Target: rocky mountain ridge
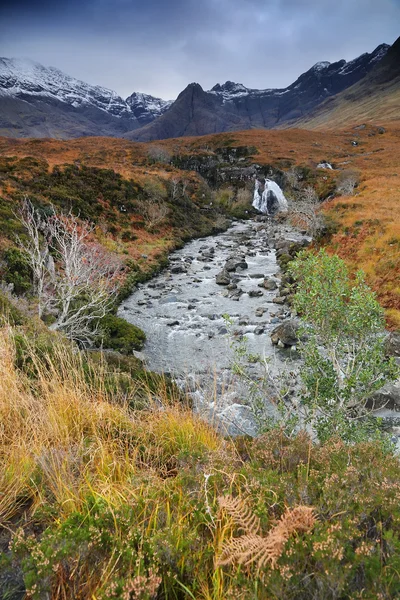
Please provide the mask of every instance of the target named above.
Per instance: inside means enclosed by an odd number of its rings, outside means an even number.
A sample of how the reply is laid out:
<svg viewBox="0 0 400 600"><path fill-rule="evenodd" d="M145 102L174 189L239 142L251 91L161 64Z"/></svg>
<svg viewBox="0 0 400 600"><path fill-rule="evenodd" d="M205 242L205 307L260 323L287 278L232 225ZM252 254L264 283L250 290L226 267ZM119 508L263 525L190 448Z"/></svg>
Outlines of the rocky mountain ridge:
<svg viewBox="0 0 400 600"><path fill-rule="evenodd" d="M53 67L46 67L31 60L0 58L0 135L11 137L49 137L65 139L83 136L104 136L123 137L139 141L146 141L191 135L199 135L234 130L257 128L274 128L303 117L326 99L346 89L367 75L385 56L390 47L383 43L371 53L366 53L351 61L319 62L285 89L250 89L239 83L228 81L223 84L217 84L207 92L197 83L192 83L173 101L167 101L143 93L135 92L125 99L112 90L80 81Z"/></svg>

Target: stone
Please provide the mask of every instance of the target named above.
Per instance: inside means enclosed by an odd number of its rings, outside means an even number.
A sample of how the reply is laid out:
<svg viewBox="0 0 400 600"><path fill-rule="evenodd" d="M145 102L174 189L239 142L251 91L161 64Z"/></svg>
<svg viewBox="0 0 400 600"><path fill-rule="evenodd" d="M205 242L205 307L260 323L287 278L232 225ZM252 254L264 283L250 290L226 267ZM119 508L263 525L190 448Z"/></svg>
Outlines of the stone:
<svg viewBox="0 0 400 600"><path fill-rule="evenodd" d="M169 296L165 298L163 298L158 302L161 304L176 303L181 301L175 296Z"/></svg>
<svg viewBox="0 0 400 600"><path fill-rule="evenodd" d="M174 274L184 273L185 271L184 267L181 265L175 265L171 267L170 270L171 273Z"/></svg>
<svg viewBox="0 0 400 600"><path fill-rule="evenodd" d="M167 326L172 327L178 325L179 325L179 321L178 320L175 320L167 322Z"/></svg>
<svg viewBox="0 0 400 600"><path fill-rule="evenodd" d="M258 325L254 330L254 334L256 335L260 335L265 332L265 327L262 325Z"/></svg>
<svg viewBox="0 0 400 600"><path fill-rule="evenodd" d="M382 408L400 411L400 380L395 381L397 382L387 384L377 391L368 399L367 404L368 408L378 409Z"/></svg>
<svg viewBox="0 0 400 600"><path fill-rule="evenodd" d="M258 317L262 317L267 310L266 308L262 307L258 307L255 312L255 315Z"/></svg>
<svg viewBox="0 0 400 600"><path fill-rule="evenodd" d="M270 335L272 344L277 345L283 344L284 347L293 346L297 344L299 340L298 336L299 324L296 320L290 320L281 324L272 331L271 336Z"/></svg>
<svg viewBox="0 0 400 600"><path fill-rule="evenodd" d="M216 275L216 283L219 285L229 285L230 281L231 282L229 274L224 268L221 272Z"/></svg>
<svg viewBox="0 0 400 600"><path fill-rule="evenodd" d="M272 299L273 303L280 305L284 304L286 302L286 298L281 296L278 296Z"/></svg>
<svg viewBox="0 0 400 600"><path fill-rule="evenodd" d="M276 281L275 281L271 279L264 279L263 286L266 289L270 291L276 290L278 286L277 285Z"/></svg>
<svg viewBox="0 0 400 600"><path fill-rule="evenodd" d="M257 289L255 290L249 290L248 293L249 297L259 297L263 295L263 292L261 290Z"/></svg>
<svg viewBox="0 0 400 600"><path fill-rule="evenodd" d="M400 333L398 333L392 332L387 339L385 344L386 348L386 351L389 356L393 356L400 357Z"/></svg>
<svg viewBox="0 0 400 600"><path fill-rule="evenodd" d="M227 334L228 332L227 328L224 326L223 326L218 329L218 334L221 335Z"/></svg>
<svg viewBox="0 0 400 600"><path fill-rule="evenodd" d="M228 290L234 290L238 288L237 284L232 282L233 283L230 283L227 287Z"/></svg>

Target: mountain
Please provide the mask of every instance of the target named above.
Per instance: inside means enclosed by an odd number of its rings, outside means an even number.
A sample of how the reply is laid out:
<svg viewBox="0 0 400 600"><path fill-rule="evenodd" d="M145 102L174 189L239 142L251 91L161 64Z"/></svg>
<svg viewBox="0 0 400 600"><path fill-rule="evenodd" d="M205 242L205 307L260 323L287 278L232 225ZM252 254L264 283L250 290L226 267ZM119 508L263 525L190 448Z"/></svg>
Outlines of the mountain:
<svg viewBox="0 0 400 600"><path fill-rule="evenodd" d="M0 134L15 137L46 137L67 138L91 135L119 136L126 132L140 127L150 122L162 114L171 103L145 94L135 93L125 100L111 90L98 86L93 86L69 76L54 67L45 67L31 60L0 58Z"/></svg>
<svg viewBox="0 0 400 600"><path fill-rule="evenodd" d="M316 64L285 89L270 89L260 90L247 88L242 84L229 81L222 85L217 84L209 91L204 91L198 83L191 83L163 115L148 125L123 135L127 138L138 141L148 141L173 137L201 135L226 131L256 128L275 128L299 119L308 113L327 98L339 93L367 75L387 54L389 46L383 43L370 54L366 53L349 62L342 60L334 63L320 62Z"/></svg>
<svg viewBox="0 0 400 600"><path fill-rule="evenodd" d="M372 70L359 82L331 98L325 101L303 118L294 123L294 126L312 129L317 128L332 128L341 127L362 122L387 122L400 119L400 36L389 49L384 58L376 64Z"/></svg>
<svg viewBox="0 0 400 600"><path fill-rule="evenodd" d="M239 83L229 81L215 85L210 91L204 91L198 83L192 83L179 95L176 101L167 101L145 94L136 92L124 99L113 91L99 86L94 86L71 77L53 67L45 67L33 61L17 59L0 58L0 135L12 137L48 137L64 139L86 136L102 136L125 137L132 140L147 141L172 137L191 136L253 128L275 128L289 125L308 116L317 106L358 82L380 64L388 52L389 46L383 43L370 54L366 53L349 62L343 60L333 63L320 61L285 89L250 89Z"/></svg>

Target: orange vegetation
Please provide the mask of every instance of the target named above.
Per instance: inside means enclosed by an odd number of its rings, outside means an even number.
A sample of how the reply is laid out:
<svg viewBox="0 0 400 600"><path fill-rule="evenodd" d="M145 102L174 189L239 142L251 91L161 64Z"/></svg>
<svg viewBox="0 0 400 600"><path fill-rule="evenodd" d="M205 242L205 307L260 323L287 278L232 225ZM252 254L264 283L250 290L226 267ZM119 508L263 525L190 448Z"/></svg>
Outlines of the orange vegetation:
<svg viewBox="0 0 400 600"><path fill-rule="evenodd" d="M364 269L370 282L387 312L388 320L392 327L400 327L400 127L395 124L384 124L385 130L369 125L328 132L301 130L252 130L188 138L172 139L143 144L112 138L83 138L68 141L0 138L0 156L33 156L44 159L51 165L78 162L90 166L112 168L124 176L138 181L148 176L168 178L179 172L169 165L149 165L147 158L149 145L163 148L176 155L213 153L216 148L241 146L254 147L253 160L260 164L270 164L283 170L299 165L315 168L318 162L325 160L334 164L336 170L323 173L328 179L337 177L343 169L353 169L360 173L360 183L353 196L339 197L325 203L324 211L339 224L339 230L328 243L328 247L347 260L351 267ZM138 240L130 252L134 255L146 245L152 253L158 239L143 232L149 239Z"/></svg>

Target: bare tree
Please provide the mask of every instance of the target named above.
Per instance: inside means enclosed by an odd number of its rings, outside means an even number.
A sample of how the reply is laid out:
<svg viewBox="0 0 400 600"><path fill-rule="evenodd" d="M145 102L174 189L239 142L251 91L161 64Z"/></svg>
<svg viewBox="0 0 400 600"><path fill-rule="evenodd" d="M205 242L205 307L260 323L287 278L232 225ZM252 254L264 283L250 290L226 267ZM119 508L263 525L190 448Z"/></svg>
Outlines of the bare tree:
<svg viewBox="0 0 400 600"><path fill-rule="evenodd" d="M169 209L165 202L155 199L149 199L146 203L144 210L147 228L151 229L158 225L167 217L169 213Z"/></svg>
<svg viewBox="0 0 400 600"><path fill-rule="evenodd" d="M315 190L312 186L308 186L303 189L297 200L291 202L290 209L290 217L295 224L303 226L312 237L313 237L323 228L324 220L322 213L320 211L320 204L318 196Z"/></svg>
<svg viewBox="0 0 400 600"><path fill-rule="evenodd" d="M27 231L27 240L23 241L18 237L19 246L24 250L29 258L29 262L33 273L33 284L35 292L38 298L38 309L39 317L42 317L46 308L46 304L48 277L48 266L50 259L49 245L43 238L46 234L46 222L38 212L34 208L31 202L25 197L23 205L17 216Z"/></svg>
<svg viewBox="0 0 400 600"><path fill-rule="evenodd" d="M55 320L49 327L53 330L61 331L69 338L83 345L90 345L96 335L100 319L106 314L113 302L118 289L117 280L121 264L111 258L100 245L90 240L94 225L87 222L79 222L77 218L71 214L65 215L54 214L46 220L41 217L29 201L25 201L20 217L27 230L28 242L22 245L28 255L31 267L35 274L35 289L39 299L39 315L52 314ZM54 253L56 262L51 258Z"/></svg>
<svg viewBox="0 0 400 600"><path fill-rule="evenodd" d="M354 189L358 186L360 178L359 174L356 170L348 169L341 172L338 177L337 184L337 191L340 195L349 196L354 195Z"/></svg>
<svg viewBox="0 0 400 600"><path fill-rule="evenodd" d="M148 155L151 161L155 163L160 163L169 164L172 158L171 153L165 148L161 146L151 145L148 149Z"/></svg>

